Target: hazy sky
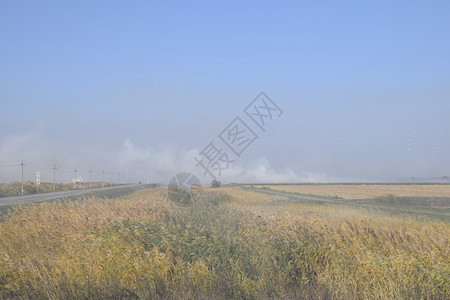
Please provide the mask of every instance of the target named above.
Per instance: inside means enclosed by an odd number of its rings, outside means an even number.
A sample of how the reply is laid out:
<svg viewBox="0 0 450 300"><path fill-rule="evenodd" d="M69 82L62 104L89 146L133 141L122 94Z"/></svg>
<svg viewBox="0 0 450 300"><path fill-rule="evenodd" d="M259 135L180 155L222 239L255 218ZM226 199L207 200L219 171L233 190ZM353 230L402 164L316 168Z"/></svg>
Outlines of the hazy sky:
<svg viewBox="0 0 450 300"><path fill-rule="evenodd" d="M94 179L100 180L104 169L106 180L118 180L118 172L127 174L122 179L167 183L173 175L183 171L195 173L204 184L210 181L193 159L213 140L236 161L217 179L225 182L290 181L399 180L413 176L428 178L450 175L450 1L222 1L110 1L1 1L0 10L0 182L20 180L20 159L25 160L25 180L34 180L36 170L41 172L43 181L53 181L52 165L57 164L57 181L71 181L75 167L87 181L89 169L93 170ZM260 136L238 159L220 141L218 136L237 115ZM262 90L283 110L283 116L274 118L263 133L242 111Z"/></svg>

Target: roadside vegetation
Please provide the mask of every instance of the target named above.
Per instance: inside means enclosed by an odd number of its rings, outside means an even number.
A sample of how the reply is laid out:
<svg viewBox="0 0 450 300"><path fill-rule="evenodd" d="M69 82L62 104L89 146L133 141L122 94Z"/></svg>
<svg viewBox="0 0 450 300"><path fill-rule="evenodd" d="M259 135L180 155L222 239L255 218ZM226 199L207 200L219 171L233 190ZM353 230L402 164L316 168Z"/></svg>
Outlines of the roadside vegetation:
<svg viewBox="0 0 450 300"><path fill-rule="evenodd" d="M66 191L75 189L73 184L65 184L57 183L54 187L53 183L42 183L38 186L36 183L29 181L23 183L24 195L28 195L32 194L53 192L55 187L55 191ZM13 182L8 184L0 184L0 197L6 197L21 196L21 182ZM89 183L84 183L80 186L77 182L77 189L87 189L90 187ZM102 187L102 182L92 182L91 185L92 188ZM109 183L103 183L104 186L108 186L112 184Z"/></svg>
<svg viewBox="0 0 450 300"><path fill-rule="evenodd" d="M390 216L361 208L329 204L299 203L283 203L285 197L262 194L238 188L219 188L201 191L190 206L181 206L168 199L166 188L159 187L140 191L119 198L109 199L93 197L76 201L57 201L16 206L0 223L0 299L106 299L268 299L448 299L450 295L449 226L448 222L418 220L413 217Z"/></svg>

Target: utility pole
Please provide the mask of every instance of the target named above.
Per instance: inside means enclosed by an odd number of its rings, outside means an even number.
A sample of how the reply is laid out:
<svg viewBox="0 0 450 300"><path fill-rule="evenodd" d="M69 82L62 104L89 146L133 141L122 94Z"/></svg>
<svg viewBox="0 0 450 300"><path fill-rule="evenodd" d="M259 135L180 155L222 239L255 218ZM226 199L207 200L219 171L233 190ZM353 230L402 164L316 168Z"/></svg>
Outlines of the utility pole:
<svg viewBox="0 0 450 300"><path fill-rule="evenodd" d="M92 187L91 182L92 184L92 169L90 169L89 174L90 172L89 185L89 189L93 188Z"/></svg>
<svg viewBox="0 0 450 300"><path fill-rule="evenodd" d="M118 172L118 183L120 186L120 172Z"/></svg>
<svg viewBox="0 0 450 300"><path fill-rule="evenodd" d="M112 186L113 180L113 172L110 172L111 177L110 180L110 186Z"/></svg>
<svg viewBox="0 0 450 300"><path fill-rule="evenodd" d="M54 173L53 188L53 192L57 191L56 190L56 168L57 170L56 165L54 165L52 169L53 169Z"/></svg>
<svg viewBox="0 0 450 300"><path fill-rule="evenodd" d="M20 163L21 169L21 194L23 197L24 193L24 187L23 189L24 179L23 170L24 164L22 159L21 161L21 165Z"/></svg>
<svg viewBox="0 0 450 300"><path fill-rule="evenodd" d="M102 187L104 187L104 175L105 171L103 169L102 171Z"/></svg>
<svg viewBox="0 0 450 300"><path fill-rule="evenodd" d="M36 174L36 179L37 193L39 193L40 179L40 171L37 171Z"/></svg>
<svg viewBox="0 0 450 300"><path fill-rule="evenodd" d="M75 175L74 180L74 189L76 189L77 174L77 170L75 167L74 171Z"/></svg>

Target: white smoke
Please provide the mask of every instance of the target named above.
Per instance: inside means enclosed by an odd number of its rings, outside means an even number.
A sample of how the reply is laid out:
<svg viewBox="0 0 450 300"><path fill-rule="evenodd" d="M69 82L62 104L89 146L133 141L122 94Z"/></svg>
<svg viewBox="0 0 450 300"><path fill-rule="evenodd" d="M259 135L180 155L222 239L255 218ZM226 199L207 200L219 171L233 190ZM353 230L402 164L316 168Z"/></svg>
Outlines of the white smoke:
<svg viewBox="0 0 450 300"><path fill-rule="evenodd" d="M197 175L203 183L208 183L213 179L208 175L204 175L204 171L201 167L197 167L194 157L198 157L199 149L195 148L188 149L184 148L178 148L172 145L160 145L151 147L143 148L137 146L128 139L124 141L122 149L118 156L118 161L121 166L139 170L147 175L151 181L163 183L167 183L171 177L183 172L188 172ZM215 175L217 179L227 183L240 183L245 182L260 183L264 182L269 183L273 183L314 182L312 183L337 181L337 179L325 174L304 173L298 174L289 168L279 169L274 168L266 157L261 157L256 159L251 159L247 162L242 159L230 165L229 169L223 170L220 176Z"/></svg>

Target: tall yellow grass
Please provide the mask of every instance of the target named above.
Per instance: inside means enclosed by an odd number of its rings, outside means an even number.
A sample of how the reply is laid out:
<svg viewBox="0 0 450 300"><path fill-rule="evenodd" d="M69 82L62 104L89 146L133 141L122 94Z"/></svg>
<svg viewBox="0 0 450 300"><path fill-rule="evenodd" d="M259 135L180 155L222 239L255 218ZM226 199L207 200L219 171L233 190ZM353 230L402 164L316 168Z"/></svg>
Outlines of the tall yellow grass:
<svg viewBox="0 0 450 300"><path fill-rule="evenodd" d="M164 188L136 192L121 199L91 199L67 202L44 203L19 206L0 223L0 298L41 299L133 298L208 299L236 298L251 299L277 298L376 299L448 299L450 292L449 275L449 224L436 222L418 222L412 219L396 218L373 214L353 208L341 208L339 213L331 206L304 205L292 210L271 205L266 195L258 202L259 194L233 189L221 189L219 193L205 193L191 207L179 207L168 200ZM345 209L352 210L345 215Z"/></svg>
<svg viewBox="0 0 450 300"><path fill-rule="evenodd" d="M339 184L331 185L269 185L265 187L275 190L290 192L296 192L306 194L312 194L320 196L325 196L329 197L338 196L344 199L362 199L373 198L388 195L392 195L402 197L446 197L450 198L450 185L427 185L383 184L363 184L359 185ZM254 186L258 188L262 186Z"/></svg>

